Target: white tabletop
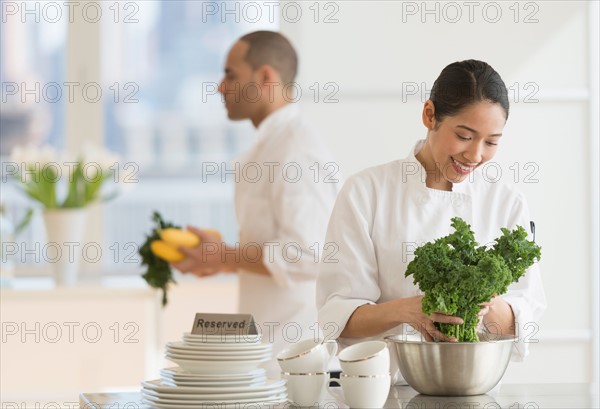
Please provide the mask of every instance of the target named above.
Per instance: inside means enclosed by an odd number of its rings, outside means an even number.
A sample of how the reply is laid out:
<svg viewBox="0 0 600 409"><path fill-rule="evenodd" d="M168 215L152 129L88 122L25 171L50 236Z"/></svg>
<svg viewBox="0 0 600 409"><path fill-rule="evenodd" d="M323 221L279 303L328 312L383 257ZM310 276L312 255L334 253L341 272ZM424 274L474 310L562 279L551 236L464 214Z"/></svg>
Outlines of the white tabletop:
<svg viewBox="0 0 600 409"><path fill-rule="evenodd" d="M503 385L492 395L488 394L484 395L464 397L439 397L420 395L413 389L407 386L396 386L391 388L389 397L383 408L421 409L434 408L476 408L494 409L499 408L522 409L563 408L600 408L598 392L591 384L523 384L519 385ZM140 409L149 407L142 404L140 395L137 391L129 393L80 393L80 407L87 409ZM321 405L323 409L346 408L349 406L343 404L341 388L331 388L332 398L328 403ZM290 403L274 406L263 406L270 409L289 408ZM259 406L253 404L251 409L259 409ZM239 409L244 409L242 404Z"/></svg>

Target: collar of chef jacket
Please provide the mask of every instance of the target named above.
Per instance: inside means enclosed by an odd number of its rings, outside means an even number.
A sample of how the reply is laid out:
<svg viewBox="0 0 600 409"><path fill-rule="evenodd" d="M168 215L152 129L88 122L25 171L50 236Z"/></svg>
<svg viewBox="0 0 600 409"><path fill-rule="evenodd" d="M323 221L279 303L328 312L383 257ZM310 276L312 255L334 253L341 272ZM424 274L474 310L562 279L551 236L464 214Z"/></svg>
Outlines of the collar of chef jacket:
<svg viewBox="0 0 600 409"><path fill-rule="evenodd" d="M243 163L247 163L247 158L252 157L253 153L269 140L285 134L287 133L279 131L286 127L293 121L300 116L300 111L298 106L294 103L288 103L270 114L260 123L257 129L257 140L255 144L251 146L248 150L233 158L232 163L238 162Z"/></svg>
<svg viewBox="0 0 600 409"><path fill-rule="evenodd" d="M294 103L287 103L287 104L274 111L263 120L259 125L257 129L257 134L260 144L271 136L275 136L280 134L276 129L286 126L297 117L299 116L299 107Z"/></svg>
<svg viewBox="0 0 600 409"><path fill-rule="evenodd" d="M460 183L453 183L452 187L452 191L446 191L428 188L425 182L426 170L416 157L416 156L424 146L425 140L419 140L415 145L405 160L405 163L414 163L416 171L412 171L401 176L406 179L408 183L412 183L425 193L440 196L448 196L457 197L470 196L471 190L469 185L473 182L468 178ZM476 168L473 172L472 178L477 179L481 177L480 172L480 168Z"/></svg>
<svg viewBox="0 0 600 409"><path fill-rule="evenodd" d="M256 133L258 139L256 143L246 150L233 158L229 163L235 163L237 162L242 164L248 162L248 158L251 157L256 150L270 139L275 138L286 133L277 130L288 126L290 122L300 116L300 109L295 103L288 103L270 114L259 124Z"/></svg>

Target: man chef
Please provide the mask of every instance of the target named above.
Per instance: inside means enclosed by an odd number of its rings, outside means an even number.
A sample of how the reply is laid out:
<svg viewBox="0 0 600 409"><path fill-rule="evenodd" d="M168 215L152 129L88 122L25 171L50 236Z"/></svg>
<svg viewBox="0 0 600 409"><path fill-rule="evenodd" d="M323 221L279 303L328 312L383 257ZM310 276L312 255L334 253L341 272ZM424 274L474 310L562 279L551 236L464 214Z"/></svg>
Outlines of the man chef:
<svg viewBox="0 0 600 409"><path fill-rule="evenodd" d="M298 340L315 336L318 332L315 292L319 260L325 256L335 261L335 245L325 245L324 240L327 225L340 184L340 177L337 164L320 137L303 118L291 92L298 85L293 82L297 72L298 58L289 40L277 32L258 31L243 36L232 46L226 60L223 78L218 88L223 97L229 118L233 120L250 120L257 131L257 139L253 146L237 160L238 169L256 170L251 175L243 174L235 180L235 206L239 229L239 244L212 246L210 252L201 250L207 246L180 250L188 256L185 260L173 265L181 271L202 277L221 272L231 272L239 274L239 312L253 314L264 335L263 340L273 342L274 355ZM217 243L214 236L194 227L188 227L206 243ZM273 375L280 372L275 360L271 360L269 369Z"/></svg>

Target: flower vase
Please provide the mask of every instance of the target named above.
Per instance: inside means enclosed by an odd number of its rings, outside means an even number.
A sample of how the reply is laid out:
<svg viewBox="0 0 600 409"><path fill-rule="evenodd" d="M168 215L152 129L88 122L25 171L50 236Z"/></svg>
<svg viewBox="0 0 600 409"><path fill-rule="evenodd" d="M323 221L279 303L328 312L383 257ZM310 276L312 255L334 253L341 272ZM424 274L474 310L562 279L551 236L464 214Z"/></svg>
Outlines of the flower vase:
<svg viewBox="0 0 600 409"><path fill-rule="evenodd" d="M4 209L0 204L0 259L1 257L0 266L0 287L9 287L14 276L15 264L13 258L14 253L10 253L7 251L11 246L16 249L15 234L15 228L9 219L4 215Z"/></svg>
<svg viewBox="0 0 600 409"><path fill-rule="evenodd" d="M82 244L85 233L85 227L87 212L87 208L70 208L66 209L49 209L44 211L43 215L47 236L47 246L44 252L45 257L52 267L54 279L58 285L64 285L68 286L76 283L82 256Z"/></svg>

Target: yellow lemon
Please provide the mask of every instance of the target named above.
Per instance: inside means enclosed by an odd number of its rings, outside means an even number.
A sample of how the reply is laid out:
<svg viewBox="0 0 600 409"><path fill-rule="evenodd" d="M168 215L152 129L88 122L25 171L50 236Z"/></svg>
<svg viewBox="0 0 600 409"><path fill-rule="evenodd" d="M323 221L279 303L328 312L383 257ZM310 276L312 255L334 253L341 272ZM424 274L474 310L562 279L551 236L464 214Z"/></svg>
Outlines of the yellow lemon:
<svg viewBox="0 0 600 409"><path fill-rule="evenodd" d="M162 240L155 240L151 242L150 248L152 252L158 257L170 262L177 262L182 261L186 256L174 247L166 242Z"/></svg>
<svg viewBox="0 0 600 409"><path fill-rule="evenodd" d="M217 241L222 241L222 236L220 232L218 230L214 229L203 229L204 232L211 235L216 237L219 240Z"/></svg>
<svg viewBox="0 0 600 409"><path fill-rule="evenodd" d="M187 247L189 248L198 246L200 243L200 238L193 233L189 231L175 228L168 228L160 230L159 234L162 240L174 247Z"/></svg>

